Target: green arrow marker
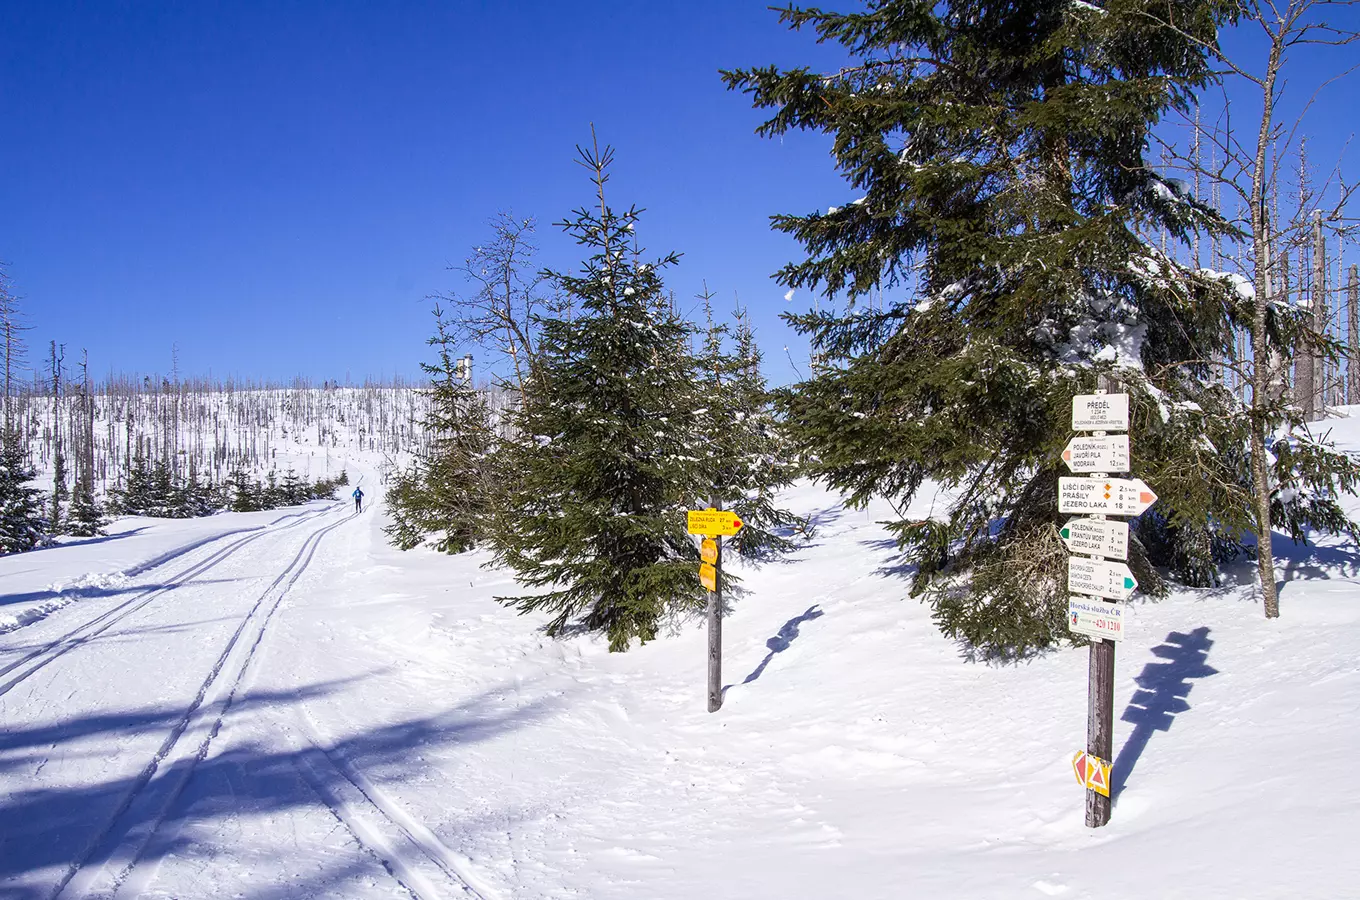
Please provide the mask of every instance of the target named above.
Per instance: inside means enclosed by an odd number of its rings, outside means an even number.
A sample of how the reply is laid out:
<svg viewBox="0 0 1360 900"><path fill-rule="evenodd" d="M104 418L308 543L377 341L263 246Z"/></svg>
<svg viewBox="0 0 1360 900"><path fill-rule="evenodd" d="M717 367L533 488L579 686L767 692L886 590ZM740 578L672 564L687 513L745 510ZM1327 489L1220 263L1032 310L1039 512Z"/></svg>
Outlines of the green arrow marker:
<svg viewBox="0 0 1360 900"><path fill-rule="evenodd" d="M1130 577L1124 577L1124 587L1127 589L1133 589L1136 587L1136 583L1134 579Z"/></svg>
<svg viewBox="0 0 1360 900"><path fill-rule="evenodd" d="M1070 528L1065 527L1060 530L1060 536L1065 539L1070 538Z"/></svg>

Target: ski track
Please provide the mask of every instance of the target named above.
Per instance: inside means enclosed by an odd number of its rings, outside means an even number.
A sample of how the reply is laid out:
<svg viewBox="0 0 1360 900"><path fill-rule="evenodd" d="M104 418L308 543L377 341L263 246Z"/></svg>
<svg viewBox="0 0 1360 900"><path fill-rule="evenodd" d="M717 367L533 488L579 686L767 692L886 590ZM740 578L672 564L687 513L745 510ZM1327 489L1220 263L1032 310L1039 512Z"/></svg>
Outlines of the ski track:
<svg viewBox="0 0 1360 900"><path fill-rule="evenodd" d="M70 865L49 896L53 900L59 896L112 897L134 876L138 860L192 775L195 766L205 758L226 714L253 673L252 664L270 622L291 587L307 569L323 536L354 518L352 514L312 532L289 563L252 605L197 691L194 700L172 728L164 742L136 778L107 823ZM219 680L239 642L253 622L256 629L229 685L219 685ZM186 734L199 738L192 751L174 755ZM130 814L136 824L122 831L118 826ZM152 781L162 768L167 772L163 778ZM140 878L133 886L141 894ZM244 541L263 536L257 533Z"/></svg>
<svg viewBox="0 0 1360 900"><path fill-rule="evenodd" d="M365 850L373 856L418 900L435 900L444 896L416 866L422 866L421 858L432 864L466 896L484 900L497 900L497 894L472 871L470 861L441 842L437 836L374 785L338 748L327 749L314 723L303 708L300 714L302 734L307 744L299 756L299 771L336 818ZM329 770L339 777L324 778L317 769ZM357 799L348 799L341 794L357 795ZM403 848L414 848L418 857ZM397 840L388 839L395 831Z"/></svg>
<svg viewBox="0 0 1360 900"><path fill-rule="evenodd" d="M168 583L144 591L85 622L41 647L36 648L21 658L0 668L0 678L40 657L47 656L18 675L0 685L0 697L68 652L86 643L147 606L160 597L186 584L192 579L216 567L247 545L267 535L275 535L326 514L331 510L322 510L314 513L300 514L295 521L276 529L255 530L252 534L218 550L204 560L191 566L171 578ZM163 557L160 564L211 541L202 541ZM144 572L153 566L144 563L137 571Z"/></svg>

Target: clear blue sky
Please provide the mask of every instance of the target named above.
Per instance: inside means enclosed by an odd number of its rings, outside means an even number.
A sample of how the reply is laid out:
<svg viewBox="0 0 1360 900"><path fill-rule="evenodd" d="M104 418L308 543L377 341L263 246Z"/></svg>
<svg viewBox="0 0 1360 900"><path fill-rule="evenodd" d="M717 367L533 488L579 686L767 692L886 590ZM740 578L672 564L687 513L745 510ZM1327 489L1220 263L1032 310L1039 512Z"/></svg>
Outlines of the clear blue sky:
<svg viewBox="0 0 1360 900"><path fill-rule="evenodd" d="M811 135L764 141L751 133L761 119L744 97L723 90L717 69L760 64L831 66L835 52L781 26L762 0L551 2L66 2L0 0L0 252L29 323L33 362L55 338L74 356L87 347L95 372L168 372L176 344L182 373L277 379L415 375L430 328L427 295L462 286L446 267L487 238L487 220L501 209L538 219L542 264L570 267L575 251L550 224L589 199L590 185L572 159L591 126L618 150L611 200L648 208L638 234L649 250L685 254L668 281L679 297L691 297L704 281L726 302L737 292L753 309L772 378L790 380L785 344L802 364L807 347L776 318L789 305L769 275L799 253L792 241L768 231L769 214L814 210L851 199L831 167L825 139ZM1337 103L1324 128L1349 133L1350 91L1331 92Z"/></svg>

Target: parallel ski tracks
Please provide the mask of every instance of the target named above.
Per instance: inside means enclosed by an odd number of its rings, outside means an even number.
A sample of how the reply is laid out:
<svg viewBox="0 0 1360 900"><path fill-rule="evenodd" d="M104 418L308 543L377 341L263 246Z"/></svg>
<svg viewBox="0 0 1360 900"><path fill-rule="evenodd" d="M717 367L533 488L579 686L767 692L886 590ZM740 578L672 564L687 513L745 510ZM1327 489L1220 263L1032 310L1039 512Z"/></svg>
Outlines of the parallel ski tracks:
<svg viewBox="0 0 1360 900"><path fill-rule="evenodd" d="M302 730L306 745L298 757L299 772L360 847L372 856L416 900L437 900L447 896L427 874L427 862L464 896L481 900L495 900L495 894L473 874L467 860L444 845L432 831L409 814L374 785L338 750L326 749L306 713L302 711Z"/></svg>
<svg viewBox="0 0 1360 900"><path fill-rule="evenodd" d="M192 703L181 715L156 753L137 775L107 823L69 867L48 896L54 900L59 896L113 897L130 877L140 858L200 761L204 759L226 716L253 669L253 663L268 626L287 593L307 569L323 536L351 519L352 515L313 531L290 562L251 606L200 686ZM221 679L238 644L244 648L228 684ZM155 775L164 768L164 776L156 780Z"/></svg>
<svg viewBox="0 0 1360 900"><path fill-rule="evenodd" d="M145 590L81 624L62 635L31 651L19 659L0 667L0 678L36 660L38 661L15 676L0 684L0 697L4 695L40 670L72 650L87 643L168 593L187 584L190 580L212 569L232 556L247 545L265 536L274 536L326 514L331 510L323 510L300 516L288 524L276 529L266 528L236 540L174 576L165 583Z"/></svg>

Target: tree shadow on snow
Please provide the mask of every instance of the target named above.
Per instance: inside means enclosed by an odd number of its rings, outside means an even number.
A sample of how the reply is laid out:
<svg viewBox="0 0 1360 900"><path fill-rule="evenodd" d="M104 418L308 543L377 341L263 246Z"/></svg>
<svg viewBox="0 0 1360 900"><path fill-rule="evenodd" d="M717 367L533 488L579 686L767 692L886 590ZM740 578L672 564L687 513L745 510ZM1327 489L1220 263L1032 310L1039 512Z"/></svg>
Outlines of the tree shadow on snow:
<svg viewBox="0 0 1360 900"><path fill-rule="evenodd" d="M41 545L25 552L34 553L63 548L69 548L107 543L136 535L147 530L149 526L140 526L127 531L109 535L101 535L84 538L69 539Z"/></svg>
<svg viewBox="0 0 1360 900"><path fill-rule="evenodd" d="M347 765L378 785L429 778L421 758L440 750L489 740L550 716L561 697L544 697L522 706L505 700L506 690L493 689L467 699L439 713L377 727L323 747L314 746L291 725L304 701L335 693L345 682L330 682L284 692L254 692L226 709L201 707L198 713L223 714L228 724L243 706L255 708L254 718L283 720L271 732L279 738L267 746L216 735L210 751L198 756L190 746L178 743L158 767L140 759L116 766L120 776L71 784L32 786L32 777L54 754L65 760L82 756L81 741L98 735L104 748L110 736L164 732L169 739L184 722L185 708L157 706L99 714L7 731L0 735L0 774L11 789L0 798L0 895L24 899L49 897L72 865L97 865L131 833L151 831L137 864L149 866L166 857L193 858L201 850L191 835L195 828L236 827L236 823L306 808L327 809L323 796L355 791L340 769ZM356 846L352 858L315 877L315 887L342 882L357 858L372 872L372 861ZM266 890L260 897L299 896L297 882L282 894ZM108 771L103 761L92 760L92 771ZM212 886L204 885L200 897L216 896Z"/></svg>
<svg viewBox="0 0 1360 900"><path fill-rule="evenodd" d="M1169 731L1176 715L1190 709L1186 699L1193 686L1189 680L1211 676L1219 672L1206 664L1208 652L1214 642L1208 638L1209 628L1200 626L1188 634L1172 631L1151 653L1164 661L1148 663L1135 681L1138 686L1120 720L1134 724L1134 729L1126 740L1113 764L1111 791L1112 800L1117 801L1128 781L1129 776L1156 731Z"/></svg>
<svg viewBox="0 0 1360 900"><path fill-rule="evenodd" d="M61 590L42 590L0 595L0 607L12 605L30 603L35 604L63 597L73 597L81 599L111 597L127 594L133 594L172 590L180 587L233 582L241 579L197 579L184 582L169 584L144 584L133 586L108 587L98 586L71 587Z"/></svg>

